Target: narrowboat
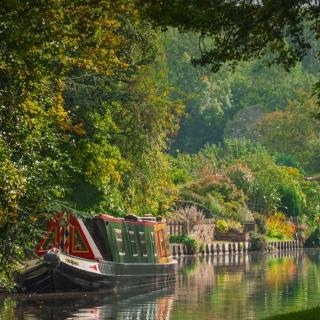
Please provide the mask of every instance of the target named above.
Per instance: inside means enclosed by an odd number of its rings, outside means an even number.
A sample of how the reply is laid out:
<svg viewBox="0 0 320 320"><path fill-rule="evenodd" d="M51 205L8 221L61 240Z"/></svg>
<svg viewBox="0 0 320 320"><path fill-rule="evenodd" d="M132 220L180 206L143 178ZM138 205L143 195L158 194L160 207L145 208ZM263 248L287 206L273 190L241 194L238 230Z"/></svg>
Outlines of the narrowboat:
<svg viewBox="0 0 320 320"><path fill-rule="evenodd" d="M29 261L15 277L16 288L21 292L38 292L76 291L83 290L87 291L106 290L119 291L138 286L150 286L154 289L161 288L165 285L175 280L176 266L177 262L171 256L165 220L149 217L141 217L129 215L122 218L118 218L104 214L88 219L83 219L72 214L60 213L49 224L45 236L40 242L35 251L37 258Z"/></svg>

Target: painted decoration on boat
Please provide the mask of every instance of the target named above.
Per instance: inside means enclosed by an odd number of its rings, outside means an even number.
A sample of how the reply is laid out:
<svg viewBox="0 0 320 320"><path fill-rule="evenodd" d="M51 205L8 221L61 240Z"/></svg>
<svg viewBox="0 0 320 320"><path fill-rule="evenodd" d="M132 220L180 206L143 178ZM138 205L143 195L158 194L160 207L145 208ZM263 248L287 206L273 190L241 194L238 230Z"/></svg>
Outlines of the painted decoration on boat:
<svg viewBox="0 0 320 320"><path fill-rule="evenodd" d="M92 238L86 229L82 220L82 219L69 214L64 214L58 213L53 221L50 222L45 237L41 240L39 245L36 249L36 253L40 256L42 256L49 250L53 248L60 249L63 253L87 259L98 259L102 257Z"/></svg>

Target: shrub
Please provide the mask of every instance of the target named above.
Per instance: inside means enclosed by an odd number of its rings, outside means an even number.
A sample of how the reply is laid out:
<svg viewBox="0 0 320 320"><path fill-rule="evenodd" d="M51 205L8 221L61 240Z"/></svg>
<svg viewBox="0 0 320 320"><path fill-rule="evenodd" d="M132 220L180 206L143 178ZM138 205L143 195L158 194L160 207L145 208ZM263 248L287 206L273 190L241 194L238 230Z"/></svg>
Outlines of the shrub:
<svg viewBox="0 0 320 320"><path fill-rule="evenodd" d="M223 213L224 209L222 204L220 203L223 203L223 199L218 199L218 197L210 194L207 195L207 200L206 200L208 208L209 208L213 215L219 216L223 215Z"/></svg>
<svg viewBox="0 0 320 320"><path fill-rule="evenodd" d="M233 220L227 220L228 230L232 230L240 232L243 232L243 226L240 222Z"/></svg>
<svg viewBox="0 0 320 320"><path fill-rule="evenodd" d="M215 230L220 231L218 232L224 233L230 230L234 230L239 232L243 232L243 226L237 221L230 219L226 220L222 219L217 219L216 222L215 226Z"/></svg>
<svg viewBox="0 0 320 320"><path fill-rule="evenodd" d="M217 219L215 223L215 230L220 232L223 233L227 232L228 230L228 225L225 220L219 219Z"/></svg>
<svg viewBox="0 0 320 320"><path fill-rule="evenodd" d="M245 192L247 192L252 189L253 186L254 176L252 172L248 167L247 165L241 163L237 163L227 168L227 175L235 185L237 188L242 190Z"/></svg>
<svg viewBox="0 0 320 320"><path fill-rule="evenodd" d="M223 200L227 202L228 201L244 201L244 196L236 187L227 176L215 174L210 174L212 175L207 175L203 177L192 183L185 185L182 190L182 196L187 200L194 200L192 199L187 199L191 196L190 190L194 194L198 195L198 196L206 198L207 194L216 195L220 195ZM196 201L199 199L195 199Z"/></svg>
<svg viewBox="0 0 320 320"><path fill-rule="evenodd" d="M313 231L313 232L306 240L304 246L310 248L315 247L319 247L320 245L320 229L318 228Z"/></svg>
<svg viewBox="0 0 320 320"><path fill-rule="evenodd" d="M266 220L266 224L267 236L281 240L286 239L291 239L293 238L296 231L296 228L293 222L288 219L287 218L285 214L281 212L277 212L272 215L268 216Z"/></svg>
<svg viewBox="0 0 320 320"><path fill-rule="evenodd" d="M185 185L181 190L181 196L184 201L190 201L200 204L212 212L216 216L224 217L240 221L244 220L247 209L245 201L245 196L241 189L239 191L228 177L224 175L210 174L194 182Z"/></svg>
<svg viewBox="0 0 320 320"><path fill-rule="evenodd" d="M172 243L181 243L185 245L186 245L187 253L188 254L194 254L202 250L203 246L203 243L190 236L186 235L172 235L171 237L170 235L169 242Z"/></svg>
<svg viewBox="0 0 320 320"><path fill-rule="evenodd" d="M195 225L203 223L206 221L205 214L195 206L191 205L193 206L189 206L182 208L180 208L176 210L177 215L180 219L181 220L188 222L190 224L191 228Z"/></svg>
<svg viewBox="0 0 320 320"><path fill-rule="evenodd" d="M301 170L301 166L299 162L296 158L296 157L290 154L281 153L277 153L275 156L275 163L280 166L283 166L296 168Z"/></svg>
<svg viewBox="0 0 320 320"><path fill-rule="evenodd" d="M267 248L268 247L267 240L266 236L262 234L256 233L255 232L251 234L251 249L254 251L265 251Z"/></svg>
<svg viewBox="0 0 320 320"><path fill-rule="evenodd" d="M261 214L256 212L254 213L253 214L254 220L256 224L257 228L257 232L260 234L266 234L267 231L266 226L266 217Z"/></svg>

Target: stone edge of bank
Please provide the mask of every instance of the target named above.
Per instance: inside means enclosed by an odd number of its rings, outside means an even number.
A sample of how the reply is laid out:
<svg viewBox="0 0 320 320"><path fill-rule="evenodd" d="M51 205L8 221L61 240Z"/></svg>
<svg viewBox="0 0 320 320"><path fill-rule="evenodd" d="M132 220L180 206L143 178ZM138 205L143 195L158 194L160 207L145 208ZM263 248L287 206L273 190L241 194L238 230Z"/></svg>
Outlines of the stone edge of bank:
<svg viewBox="0 0 320 320"><path fill-rule="evenodd" d="M203 249L199 252L192 254L193 255L214 255L231 254L244 253L252 251L252 246L250 242L222 242L216 243L204 244ZM275 251L290 250L303 248L303 242L296 240L291 240L289 241L272 241L268 242L268 246L267 251L273 252ZM170 247L172 255L176 257L179 256L189 255L186 245L175 243L171 243Z"/></svg>

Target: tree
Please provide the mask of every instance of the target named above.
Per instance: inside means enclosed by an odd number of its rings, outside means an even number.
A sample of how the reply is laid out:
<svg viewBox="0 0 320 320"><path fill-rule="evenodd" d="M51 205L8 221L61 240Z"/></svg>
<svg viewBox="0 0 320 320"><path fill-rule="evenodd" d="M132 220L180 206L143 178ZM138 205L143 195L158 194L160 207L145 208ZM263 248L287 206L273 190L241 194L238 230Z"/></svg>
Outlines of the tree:
<svg viewBox="0 0 320 320"><path fill-rule="evenodd" d="M319 170L318 162L319 144L319 130L318 121L314 119L314 115L317 111L318 107L314 98L310 98L306 94L302 92L299 99L293 101L289 101L287 108L282 111L275 111L264 116L260 121L256 123L255 130L255 138L269 150L274 153L283 153L294 156L307 171L316 172Z"/></svg>
<svg viewBox="0 0 320 320"><path fill-rule="evenodd" d="M163 152L170 136L176 130L176 119L182 105L169 99L170 94L165 65L160 69L155 61L158 44L157 33L141 21L133 1L66 1L55 0L34 2L17 0L3 2L0 9L1 38L0 43L0 246L0 286L5 285L2 281L10 279L16 262L24 257L25 249L33 247L45 222L52 217L52 211L66 207L80 214L106 210L114 214L120 214L125 212L161 214L170 207L174 194L166 172L167 163ZM9 273L3 277L5 270Z"/></svg>
<svg viewBox="0 0 320 320"><path fill-rule="evenodd" d="M190 62L191 58L199 54L197 35L191 32L179 33L177 29L169 28L162 36L165 48L165 53L168 63L169 82L173 89L172 98L181 98L186 106L184 115L180 122L180 129L171 146L170 152L174 154L178 150L182 152L197 152L207 143L222 143L224 131L232 136L232 130L237 130L235 123L239 124L237 117L242 115L249 106L260 106L261 114L278 110L284 110L289 100L294 100L298 98L300 90L310 91L317 79L317 73L311 55L293 68L288 73L281 65L267 66L267 59L272 55L268 54L265 58L251 60L250 62L240 62L232 73L225 65L216 73L211 73L208 67L192 66ZM257 113L256 108L251 108L248 114ZM252 122L243 121L244 125L256 125ZM312 45L316 45L316 41L312 41Z"/></svg>
<svg viewBox="0 0 320 320"><path fill-rule="evenodd" d="M151 1L141 1L141 5L146 15L152 19L155 24L165 29L170 26L179 28L182 32L191 31L199 34L199 46L201 50L201 57L193 60L194 64L205 65L210 65L212 70L217 71L226 61L232 65L240 61L260 57L270 51L274 53L269 61L282 64L288 69L305 56L310 48L310 41L305 30L310 30L318 37L320 33L317 22L320 12L317 2L308 0L286 1L254 1L250 0L244 1L235 0L231 1L201 1L195 0L186 2L182 0L166 1L149 0Z"/></svg>
<svg viewBox="0 0 320 320"><path fill-rule="evenodd" d="M170 28L167 32L163 34L163 40L168 66L169 81L173 89L173 98L179 97L185 104L185 112L180 122L180 129L171 146L171 152L174 153L178 151L187 152L196 152L207 143L218 143L221 139L225 112L232 107L230 87L230 74L225 74L221 73L216 75L211 74L204 68L199 67L195 68L190 64L191 57L197 53L198 49L197 36L192 33L180 34L177 29Z"/></svg>
<svg viewBox="0 0 320 320"><path fill-rule="evenodd" d="M238 139L245 138L249 138L252 133L253 128L255 128L257 122L262 118L266 111L265 112L264 108L258 105L254 105L242 109L238 111L234 118L228 121L224 129L224 138L234 138Z"/></svg>

